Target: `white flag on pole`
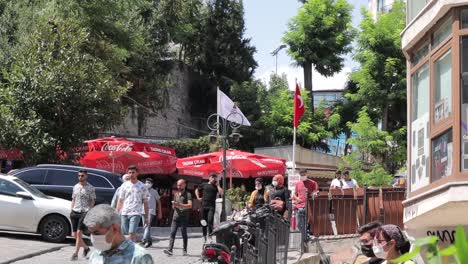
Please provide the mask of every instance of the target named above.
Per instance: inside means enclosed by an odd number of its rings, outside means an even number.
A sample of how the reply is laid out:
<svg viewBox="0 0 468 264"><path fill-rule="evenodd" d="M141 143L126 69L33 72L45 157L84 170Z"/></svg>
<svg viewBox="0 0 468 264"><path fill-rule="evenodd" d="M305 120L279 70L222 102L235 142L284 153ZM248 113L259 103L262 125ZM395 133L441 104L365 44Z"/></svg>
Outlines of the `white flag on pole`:
<svg viewBox="0 0 468 264"><path fill-rule="evenodd" d="M244 126L251 126L250 122L248 120L238 107L237 107L231 99L218 88L217 93L217 114L221 116L221 117L230 121L233 122L240 124ZM238 113L236 114L230 114L232 113Z"/></svg>

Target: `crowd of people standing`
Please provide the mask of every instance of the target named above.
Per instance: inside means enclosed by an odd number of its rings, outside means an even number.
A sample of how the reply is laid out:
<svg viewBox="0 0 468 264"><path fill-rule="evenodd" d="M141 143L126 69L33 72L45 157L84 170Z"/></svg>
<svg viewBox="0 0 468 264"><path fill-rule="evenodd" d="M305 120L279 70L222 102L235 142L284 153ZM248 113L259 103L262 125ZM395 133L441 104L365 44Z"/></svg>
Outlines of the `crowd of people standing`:
<svg viewBox="0 0 468 264"><path fill-rule="evenodd" d="M70 260L78 260L79 249L83 248L83 257L89 257L89 263L118 263L113 261L127 259L129 263L153 263L152 257L144 249L152 246L151 229L151 224L155 218L161 219L162 215L160 196L153 186L153 179L146 178L144 183L138 179L138 169L134 165L127 168L127 174L122 176L123 184L117 189L110 205L103 204L95 206L96 196L94 187L87 182L87 170L78 171L78 182L73 188L70 218L72 222L73 234L76 239L75 248ZM252 211L266 204L286 218L292 213L297 218L297 226L301 233L305 245L308 241L306 214L307 199L311 198L317 194L319 190L318 183L307 177L305 170L300 170L300 180L295 185L292 194L285 185L285 179L283 175L274 175L270 186L266 186L262 178L255 179L255 189L251 194L247 207ZM385 263L386 259L392 259L407 252L409 248L409 242L397 226L373 223L363 226L359 229L362 257L356 259L355 263ZM182 254L187 256L188 239L187 230L190 212L193 206L192 194L187 189L187 181L180 179L176 183L177 189L173 196L172 204L173 214L168 248L164 250L165 254L172 256L177 230L181 229L183 244ZM224 191L218 182L218 175L212 173L206 183L200 185L195 191L195 198L202 203L200 210L203 236L205 243L212 232L216 208L216 199L224 195ZM330 185L330 189L344 189L359 188L358 183L349 177L349 173L337 171L336 177ZM87 229L90 233L91 242L96 250L89 256L90 248L83 240L83 232ZM141 222L144 230L141 243L137 244L137 230ZM290 200L292 207L287 206Z"/></svg>

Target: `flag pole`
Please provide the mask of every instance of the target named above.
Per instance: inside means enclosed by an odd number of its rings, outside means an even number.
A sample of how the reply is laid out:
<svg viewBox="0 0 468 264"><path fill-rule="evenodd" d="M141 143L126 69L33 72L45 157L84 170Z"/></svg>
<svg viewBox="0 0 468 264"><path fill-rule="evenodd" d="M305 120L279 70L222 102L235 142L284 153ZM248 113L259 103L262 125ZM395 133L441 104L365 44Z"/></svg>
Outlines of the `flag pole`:
<svg viewBox="0 0 468 264"><path fill-rule="evenodd" d="M293 137L292 158L292 172L295 176L296 172L295 155L296 143L296 127L293 123L294 128Z"/></svg>

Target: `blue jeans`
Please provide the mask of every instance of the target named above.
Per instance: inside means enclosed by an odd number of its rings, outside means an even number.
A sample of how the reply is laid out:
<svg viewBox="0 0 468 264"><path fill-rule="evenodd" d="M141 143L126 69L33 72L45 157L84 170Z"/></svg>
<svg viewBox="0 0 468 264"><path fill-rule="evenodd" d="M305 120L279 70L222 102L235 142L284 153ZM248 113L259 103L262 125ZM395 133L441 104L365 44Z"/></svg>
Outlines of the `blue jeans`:
<svg viewBox="0 0 468 264"><path fill-rule="evenodd" d="M151 231L151 223L155 215L149 214L149 224L144 229L143 239L141 240L148 242L152 242ZM142 218L143 227L145 226L145 222L144 219L146 218Z"/></svg>
<svg viewBox="0 0 468 264"><path fill-rule="evenodd" d="M141 216L139 215L121 215L121 226L122 232L124 235L128 235L130 233L136 234L137 232L138 224L139 224L141 220Z"/></svg>
<svg viewBox="0 0 468 264"><path fill-rule="evenodd" d="M306 220L305 209L304 208L300 208L296 210L297 214L296 215L297 227L301 233L302 240L304 243L307 239L307 225Z"/></svg>

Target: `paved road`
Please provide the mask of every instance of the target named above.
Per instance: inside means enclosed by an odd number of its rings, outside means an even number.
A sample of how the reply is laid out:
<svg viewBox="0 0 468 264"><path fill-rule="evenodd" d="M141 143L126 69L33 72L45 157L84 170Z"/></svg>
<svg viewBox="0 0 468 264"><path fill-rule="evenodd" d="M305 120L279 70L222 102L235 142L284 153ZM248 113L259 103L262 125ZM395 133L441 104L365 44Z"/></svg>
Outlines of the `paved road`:
<svg viewBox="0 0 468 264"><path fill-rule="evenodd" d="M70 261L70 257L74 251L74 239L69 239L62 244L48 243L41 241L40 236L0 232L0 264L62 264L66 263L81 264L87 263L87 260L81 256L81 251L77 261ZM182 238L176 239L174 250L174 256L166 256L162 251L168 247L168 239L169 229L165 228L156 230L152 233L159 236L152 236L155 240L152 247L148 249L156 263L173 264L190 264L201 263L200 256L203 242L201 234L199 229L189 229L189 239L188 256L182 256ZM294 263L299 256L295 253L291 252L288 259L288 263Z"/></svg>
<svg viewBox="0 0 468 264"><path fill-rule="evenodd" d="M28 235L16 233L4 233L0 232L0 264L14 263L17 264L58 264L67 263L82 264L87 263L87 260L81 256L81 251L78 261L70 261L70 257L74 251L73 243L73 239L69 239L63 243L59 244L43 242L38 235ZM174 250L174 256L168 257L162 251L168 247L168 230L163 230L157 230L160 236L154 236L155 240L152 247L148 249L156 263L186 264L191 263L199 263L200 255L203 242L200 233L192 232L189 235L189 239L188 256L182 256L182 238L176 239Z"/></svg>

